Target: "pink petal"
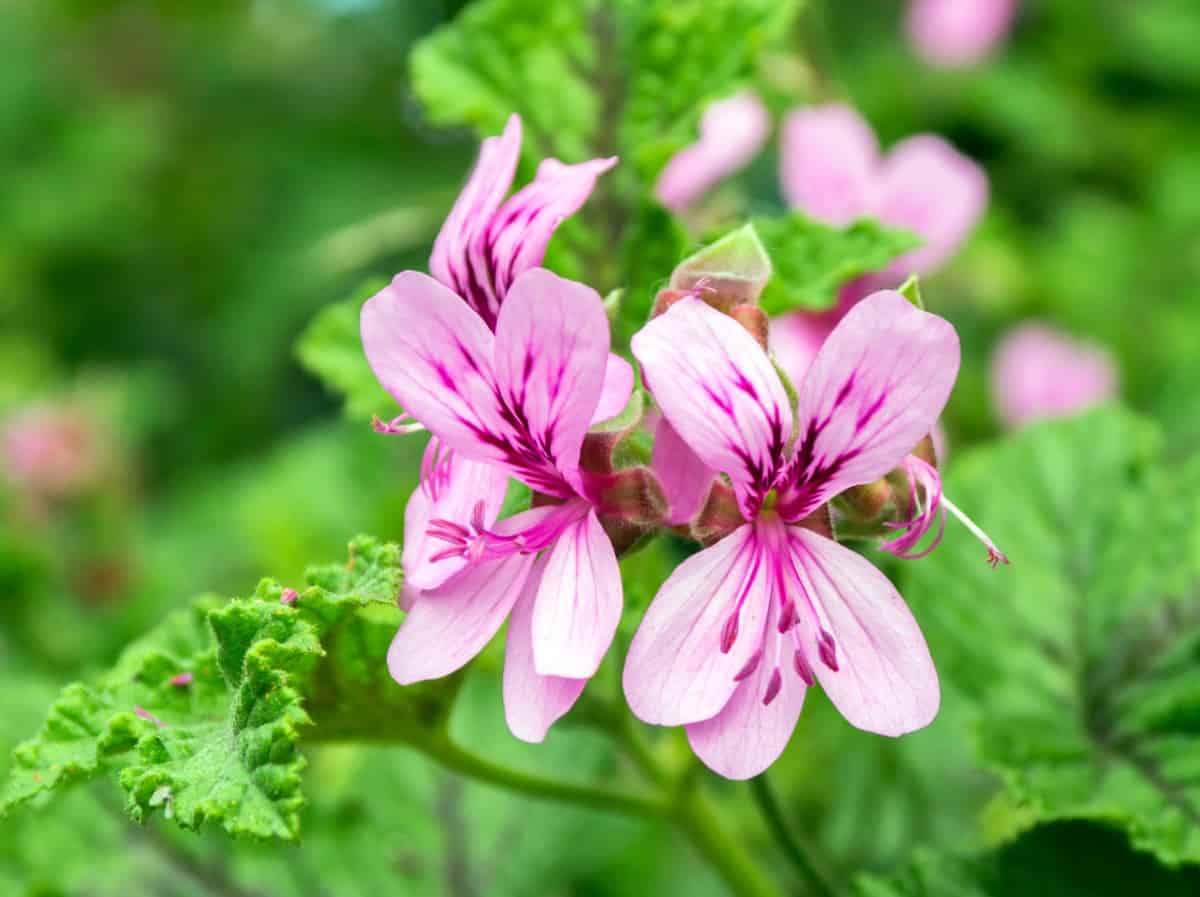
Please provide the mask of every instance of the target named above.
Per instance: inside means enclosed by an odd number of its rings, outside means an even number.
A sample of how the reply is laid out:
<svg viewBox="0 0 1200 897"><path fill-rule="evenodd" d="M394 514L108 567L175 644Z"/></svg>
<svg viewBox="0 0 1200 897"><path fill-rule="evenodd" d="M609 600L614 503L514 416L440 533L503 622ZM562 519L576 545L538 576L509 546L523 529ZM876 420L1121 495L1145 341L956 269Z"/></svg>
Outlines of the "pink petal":
<svg viewBox="0 0 1200 897"><path fill-rule="evenodd" d="M713 185L742 168L752 160L767 139L771 125L769 111L752 92L741 92L729 98L710 104L702 116L698 141L675 154L662 171L654 188L655 195L665 207L679 212L697 199Z"/></svg>
<svg viewBox="0 0 1200 897"><path fill-rule="evenodd" d="M361 312L360 327L365 354L376 377L410 415L439 437L448 447L474 460L507 461L507 454L496 445L482 440L481 434L505 432L507 427L501 416L492 382L493 336L481 319L455 294L430 277L412 270L399 273L389 286L366 302Z"/></svg>
<svg viewBox="0 0 1200 897"><path fill-rule="evenodd" d="M496 331L495 375L498 389L531 441L531 451L571 479L577 472L581 444L600 400L609 349L609 329L602 299L594 290L541 269L524 272L513 286L501 310ZM526 479L536 489L540 484Z"/></svg>
<svg viewBox="0 0 1200 897"><path fill-rule="evenodd" d="M521 124L519 116L512 114L502 135L484 140L474 169L436 238L430 260L430 271L436 279L465 299L485 321L493 323L498 305L490 277L471 262L469 255L472 246L486 231L511 185L520 154L521 140Z"/></svg>
<svg viewBox="0 0 1200 897"><path fill-rule="evenodd" d="M796 109L787 116L781 132L781 180L784 194L790 205L821 221L840 226L871 213L874 205L874 185L879 156L877 141L870 127L852 107L839 104Z"/></svg>
<svg viewBox="0 0 1200 897"><path fill-rule="evenodd" d="M636 716L649 723L664 725L689 724L712 718L727 704L738 684L735 677L761 647L769 596L763 553L751 525L744 525L721 541L682 562L662 586L647 611L630 646L623 674L623 685L630 708ZM727 651L723 651L723 638L740 599L737 635Z"/></svg>
<svg viewBox="0 0 1200 897"><path fill-rule="evenodd" d="M1100 345L1077 341L1067 334L1046 326L1027 324L1013 329L1001 339L991 366L991 389L997 410L1006 427L1016 428L1032 420L1066 415L1114 397L1117 387L1117 369L1112 356Z"/></svg>
<svg viewBox="0 0 1200 897"><path fill-rule="evenodd" d="M584 679L594 674L610 644L620 620L622 608L622 588L619 568L613 547L594 511L590 511L564 530L549 551L540 587L537 593L532 622L535 663L538 674Z"/></svg>
<svg viewBox="0 0 1200 897"><path fill-rule="evenodd" d="M704 463L679 436L669 422L661 421L656 428L652 457L652 467L663 490L669 508L667 523L672 526L689 523L699 512L707 498L716 475L715 471L707 467Z"/></svg>
<svg viewBox="0 0 1200 897"><path fill-rule="evenodd" d="M545 559L544 554L538 561L512 611L509 622L503 680L503 696L507 723L513 734L524 741L536 743L543 741L549 727L571 708L586 685L587 679L573 679L539 675L535 669L532 633L534 598L542 581Z"/></svg>
<svg viewBox="0 0 1200 897"><path fill-rule="evenodd" d="M503 504L507 489L508 477L506 470L496 465L471 461L451 453L434 471L430 480L419 485L410 498L405 511L404 547L401 560L407 586L416 590L426 590L441 585L465 566L466 558L452 557L432 562L432 557L448 549L447 543L429 536L427 530L432 520L447 520L467 526L471 523L477 504L483 502L483 520L486 526L492 526Z"/></svg>
<svg viewBox="0 0 1200 897"><path fill-rule="evenodd" d="M588 425L592 426L618 416L626 407L632 394L635 378L632 366L624 358L609 352L605 367L603 385L598 404Z"/></svg>
<svg viewBox="0 0 1200 897"><path fill-rule="evenodd" d="M831 701L853 726L878 734L896 736L922 728L934 719L940 704L940 692L936 671L922 634L905 603L888 579L863 557L807 529L790 528L790 543L803 592L818 609L820 625L833 635L837 672L819 660L816 623L802 613L800 625L813 670Z"/></svg>
<svg viewBox="0 0 1200 897"><path fill-rule="evenodd" d="M775 623L777 615L773 610L767 622L763 654L752 673L741 682L724 708L713 718L687 726L687 736L692 749L709 768L726 778L739 780L751 778L765 771L780 755L789 742L802 709L806 686L794 668L791 637L780 634ZM777 692L770 681L777 677Z"/></svg>
<svg viewBox="0 0 1200 897"><path fill-rule="evenodd" d="M388 651L388 668L393 678L402 685L445 676L459 669L479 653L500 627L521 592L533 563L533 555L513 554L499 560L480 562L437 588L420 594L405 618Z"/></svg>
<svg viewBox="0 0 1200 897"><path fill-rule="evenodd" d="M591 194L598 177L616 165L617 157L568 165L554 159L546 159L539 166L535 179L512 196L494 216L486 231L472 247L472 262L479 269L493 272L496 302L503 300L517 278L524 272L540 265L550 239L561 222L579 209Z"/></svg>
<svg viewBox="0 0 1200 897"><path fill-rule="evenodd" d="M970 65L986 56L1010 32L1017 7L1017 0L911 0L908 10L906 25L909 36L920 55L934 66L953 67Z"/></svg>
<svg viewBox="0 0 1200 897"><path fill-rule="evenodd" d="M737 322L695 298L685 298L646 325L632 340L633 351L643 368L645 381L671 425L708 467L728 474L742 499L765 492L782 464L785 445L792 431L792 412L781 381L761 347Z"/></svg>
<svg viewBox="0 0 1200 897"><path fill-rule="evenodd" d="M879 172L879 195L876 215L886 224L911 230L923 239L924 245L895 260L888 268L896 285L913 272L924 274L932 272L957 251L985 212L988 198L988 180L982 168L943 139L930 135L917 135L896 144L889 153Z"/></svg>
<svg viewBox="0 0 1200 897"><path fill-rule="evenodd" d="M932 430L952 389L959 366L959 342L952 325L937 316L918 310L896 291L882 291L867 298L851 309L825 341L798 391L799 436L781 493L780 510L789 521L801 518L824 501L849 487L876 480L890 471Z"/></svg>

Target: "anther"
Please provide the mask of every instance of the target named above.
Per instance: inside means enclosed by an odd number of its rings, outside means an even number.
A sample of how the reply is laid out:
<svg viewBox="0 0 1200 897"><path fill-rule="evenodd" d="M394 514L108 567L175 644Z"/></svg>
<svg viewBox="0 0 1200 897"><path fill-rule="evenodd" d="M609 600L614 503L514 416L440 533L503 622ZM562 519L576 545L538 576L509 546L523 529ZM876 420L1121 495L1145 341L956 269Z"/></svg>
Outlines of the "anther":
<svg viewBox="0 0 1200 897"><path fill-rule="evenodd" d="M807 686L812 687L815 682L815 676L802 650L798 649L794 652L794 666L797 673Z"/></svg>
<svg viewBox="0 0 1200 897"><path fill-rule="evenodd" d="M776 667L772 672L762 699L763 706L768 706L778 695L782 686L782 676L780 670Z"/></svg>
<svg viewBox="0 0 1200 897"><path fill-rule="evenodd" d="M832 671L837 672L839 668L836 653L836 644L831 634L827 631L822 629L819 634L818 639L818 651L821 661Z"/></svg>
<svg viewBox="0 0 1200 897"><path fill-rule="evenodd" d="M720 641L720 649L722 653L728 653L731 649L738 635L739 627L738 613L735 611L727 620L722 629Z"/></svg>
<svg viewBox="0 0 1200 897"><path fill-rule="evenodd" d="M761 648L751 656L739 672L735 675L734 680L740 682L752 675L761 661L762 653Z"/></svg>

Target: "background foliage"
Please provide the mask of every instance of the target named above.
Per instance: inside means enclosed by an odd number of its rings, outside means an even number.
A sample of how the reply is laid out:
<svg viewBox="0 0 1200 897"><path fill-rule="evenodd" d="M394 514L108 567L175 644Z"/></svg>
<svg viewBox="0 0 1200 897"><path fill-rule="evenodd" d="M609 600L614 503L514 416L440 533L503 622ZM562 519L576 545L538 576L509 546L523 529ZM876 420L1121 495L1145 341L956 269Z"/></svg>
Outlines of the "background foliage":
<svg viewBox="0 0 1200 897"><path fill-rule="evenodd" d="M704 102L753 85L777 114L798 102L850 98L889 143L916 131L939 131L986 166L993 192L986 221L949 269L922 284L927 306L954 321L964 340L964 369L949 411L949 493L992 531L1014 565L993 573L961 530L923 562L885 564L922 622L944 682L944 710L929 729L895 742L853 731L815 694L773 776L787 816L841 889L862 895L1186 895L1200 892L1200 376L1200 61L1200 9L1186 0L1028 0L1006 47L969 71L931 71L904 44L898 3L736 0L391 2L387 0L179 0L169 3L0 0L0 423L34 404L62 406L103 445L103 473L74 495L40 504L0 476L0 769L8 780L0 800L0 893L23 895L557 895L723 894L719 881L663 823L519 798L439 769L408 748L359 741L414 741L436 720L456 743L484 745L491 760L574 780L636 781L636 774L589 722L604 706L585 703L536 748L513 741L500 718L494 656L440 687L403 692L391 686L379 658L396 621L394 556L421 443L372 433L364 420L391 407L367 373L356 345L356 306L395 270L425 267L429 246L483 135L520 110L529 132L520 178L543 156L621 155L623 162L551 245L548 265L625 295L617 333L628 338L674 263L698 241L647 198L657 170L693 133ZM988 393L987 364L999 334L1032 316L1104 343L1120 361L1122 405L1003 436ZM768 295L773 308L830 304L835 282L902 252L907 237L867 224L836 232L784 214L773 142L750 168L717 189L713 207L754 214L779 265ZM738 785L718 783L713 798L767 870L788 882L788 867ZM684 548L663 539L625 560L628 628ZM663 761L682 764L685 749L670 735L653 744ZM615 694L618 671L611 660L588 693Z"/></svg>

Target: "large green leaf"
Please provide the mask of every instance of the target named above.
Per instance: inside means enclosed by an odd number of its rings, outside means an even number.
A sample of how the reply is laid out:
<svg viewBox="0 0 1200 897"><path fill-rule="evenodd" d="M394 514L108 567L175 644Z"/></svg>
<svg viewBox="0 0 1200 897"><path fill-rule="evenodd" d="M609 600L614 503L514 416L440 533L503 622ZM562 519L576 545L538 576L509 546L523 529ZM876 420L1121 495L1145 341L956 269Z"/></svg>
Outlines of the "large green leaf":
<svg viewBox="0 0 1200 897"><path fill-rule="evenodd" d="M362 346L359 327L359 315L363 302L385 285L377 281L371 281L358 291L361 297L330 305L321 310L308 326L296 346L297 356L303 365L332 391L343 397L347 416L361 420L370 420L373 415L387 420L401 412L396 403L379 384L368 364Z"/></svg>
<svg viewBox="0 0 1200 897"><path fill-rule="evenodd" d="M800 4L797 0L573 0L550 4L529 0L484 0L470 5L457 19L421 43L412 55L413 84L431 119L440 124L471 125L483 133L498 133L511 113L520 112L527 130L526 151L531 162L551 154L573 163L595 155L619 154L647 183L677 149L694 139L697 120L707 101L729 95L749 81L759 53L782 39Z"/></svg>
<svg viewBox="0 0 1200 897"><path fill-rule="evenodd" d="M1123 897L1131 893L1161 897L1191 897L1200 887L1200 872L1194 869L1175 871L1166 869L1144 854L1134 854L1118 833L1097 825L1077 822L1041 826L1000 850L973 856L954 856L920 849L903 868L889 876L865 876L856 881L855 897Z"/></svg>
<svg viewBox="0 0 1200 897"><path fill-rule="evenodd" d="M1012 560L1012 566L990 571L981 545L952 523L942 546L928 559L907 566L903 590L928 636L942 675L967 697L975 712L980 758L1003 779L1005 788L986 818L992 838L1005 838L1042 821L1068 819L1100 820L1121 827L1138 847L1168 863L1200 862L1200 463L1172 470L1160 455L1157 431L1118 409L1105 409L1071 420L1036 426L1009 440L955 459L946 483L947 494L988 528Z"/></svg>
<svg viewBox="0 0 1200 897"><path fill-rule="evenodd" d="M792 213L782 217L754 219L754 225L770 257L774 272L760 300L762 306L771 315L798 309L814 311L832 307L837 301L838 289L849 280L860 275L883 269L896 257L918 245L920 241L909 232L887 228L870 219L861 219L841 228L829 226L798 213Z"/></svg>
<svg viewBox="0 0 1200 897"><path fill-rule="evenodd" d="M63 691L38 735L16 748L9 777L0 796L0 812L8 810L38 795L109 770L119 770L131 817L140 820L156 809L188 829L210 819L233 834L292 839L298 834L303 758L297 749L302 728L317 720L321 738L403 732L405 726L428 726L443 716L456 680L404 691L389 685L384 662L386 646L400 619L394 601L400 587L399 549L361 537L351 544L349 562L309 570L306 587L287 603L280 584L265 579L253 596L228 602L206 597L174 615L123 654L114 668L90 683L73 683Z"/></svg>
<svg viewBox="0 0 1200 897"><path fill-rule="evenodd" d="M677 260L678 229L665 211L643 207L658 173L674 153L695 139L698 119L706 104L751 84L760 54L786 38L800 0L567 0L549 4L532 0L482 0L467 7L457 18L421 43L412 55L412 83L432 122L445 125L470 125L482 135L499 133L511 113L520 113L525 128L524 153L526 175L544 157L553 156L568 162L617 155L622 164L599 180L596 192L578 215L563 223L548 252L547 264L563 275L585 280L603 292L622 286L631 287L632 320L644 319L654 281L666 278Z"/></svg>

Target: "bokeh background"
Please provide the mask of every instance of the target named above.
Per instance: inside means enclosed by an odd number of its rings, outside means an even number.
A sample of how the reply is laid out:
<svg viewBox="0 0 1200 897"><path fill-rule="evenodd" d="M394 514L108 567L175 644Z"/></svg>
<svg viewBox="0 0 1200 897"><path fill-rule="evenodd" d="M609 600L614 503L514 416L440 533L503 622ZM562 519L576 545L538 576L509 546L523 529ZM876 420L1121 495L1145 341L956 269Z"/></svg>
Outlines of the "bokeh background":
<svg viewBox="0 0 1200 897"><path fill-rule="evenodd" d="M426 264L430 244L475 155L475 134L430 126L408 86L408 51L464 4L429 0L184 0L137 2L0 0L0 429L40 423L59 466L37 481L12 463L0 478L0 770L12 746L35 731L58 688L110 663L123 645L198 592L246 594L261 574L295 582L308 562L339 557L355 532L400 538L404 503L415 480L420 443L377 436L299 363L295 345L320 309L356 294L367 279ZM923 285L928 305L954 322L964 339L964 370L945 422L955 454L1003 435L988 379L995 345L1012 326L1033 318L1103 347L1116 360L1121 401L1155 425L1158 466L1187 464L1200 446L1200 11L1193 0L1028 0L1008 37L981 63L949 71L923 63L905 37L902 4L878 0L813 1L796 28L793 50L832 93L857 105L886 145L918 131L938 132L986 168L992 192L985 220L951 264ZM118 787L105 780L0 822L0 894L81 896L564 895L722 894L718 881L663 827L517 799L452 777L400 748L322 747L312 752L301 846L260 845L125 820ZM898 743L856 734L815 697L776 775L787 811L842 882L861 870L889 871L919 849L965 851L980 846L979 814L994 813L995 777L972 759L952 700L934 728ZM991 855L983 877L989 894L1200 893L1200 879L1135 849L1120 831L1079 819L1037 827ZM615 762L600 738L569 725L535 750L509 738L490 682L469 680L458 723L493 755L536 768L605 775ZM757 211L780 208L775 142L726 186ZM720 792L739 832L762 841L761 825L732 786ZM1089 457L1129 438L1119 426L1076 437L1075 449ZM1158 534L1114 525L1137 548Z"/></svg>

